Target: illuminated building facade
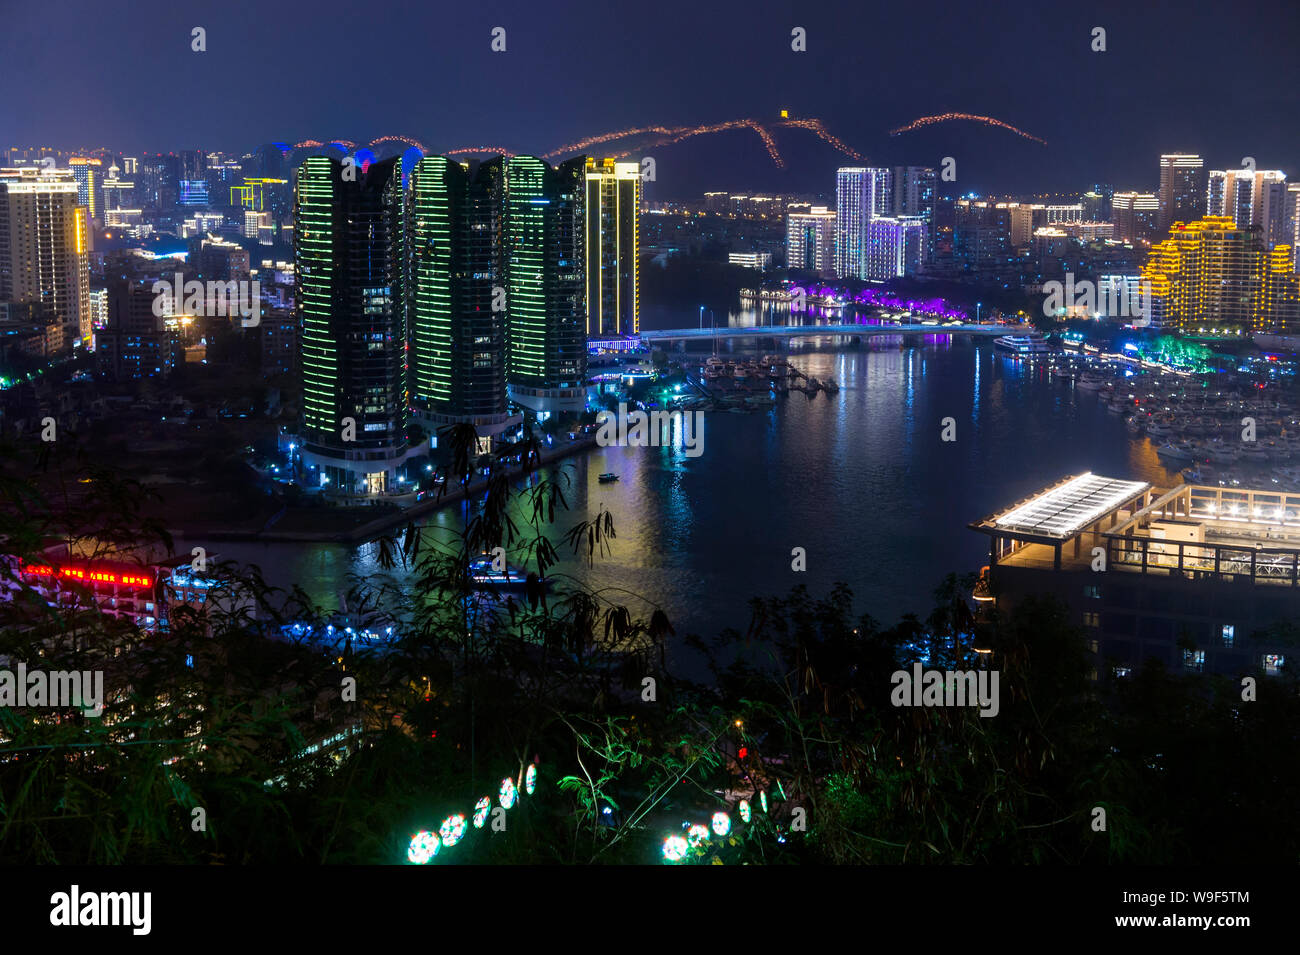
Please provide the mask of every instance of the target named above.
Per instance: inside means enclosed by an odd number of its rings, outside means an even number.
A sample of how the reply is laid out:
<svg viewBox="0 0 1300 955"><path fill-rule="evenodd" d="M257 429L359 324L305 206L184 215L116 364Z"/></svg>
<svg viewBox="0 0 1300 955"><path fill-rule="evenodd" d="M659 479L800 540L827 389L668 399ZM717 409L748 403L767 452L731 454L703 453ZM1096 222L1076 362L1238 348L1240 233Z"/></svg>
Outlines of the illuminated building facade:
<svg viewBox="0 0 1300 955"><path fill-rule="evenodd" d="M771 265L771 253L765 252L728 252L728 264L762 271L766 271Z"/></svg>
<svg viewBox="0 0 1300 955"><path fill-rule="evenodd" d="M1019 203L1006 203L1009 219L1009 238L1011 246L1018 249L1028 246L1037 229L1042 227L1039 221L1043 216L1036 217L1034 213L1043 211L1045 207Z"/></svg>
<svg viewBox="0 0 1300 955"><path fill-rule="evenodd" d="M867 263L868 279L883 280L896 277L915 274L921 271L925 255L927 220L919 216L877 217L870 223L868 235Z"/></svg>
<svg viewBox="0 0 1300 955"><path fill-rule="evenodd" d="M953 261L958 271L989 270L1007 266L1012 258L1011 238L1012 230L1011 208L1006 205L965 199L956 201L952 235Z"/></svg>
<svg viewBox="0 0 1300 955"><path fill-rule="evenodd" d="M844 167L837 170L837 192L835 269L838 277L868 279L868 248L870 222L875 217L888 215L892 212L891 183L891 170L886 168Z"/></svg>
<svg viewBox="0 0 1300 955"><path fill-rule="evenodd" d="M518 422L507 413L506 367L507 297L505 278L505 161L502 157L476 164L463 164L440 155L422 158L411 171L407 210L406 303L411 356L410 390L413 414L436 427L465 422L473 423L481 439L494 437Z"/></svg>
<svg viewBox="0 0 1300 955"><path fill-rule="evenodd" d="M308 482L355 496L399 489L399 469L411 452L407 445L406 330L402 296L404 246L402 181L397 158L373 163L349 180L343 178L343 164L329 157L307 158L298 168L295 219L295 272L298 283L297 307L301 331L302 422L303 460Z"/></svg>
<svg viewBox="0 0 1300 955"><path fill-rule="evenodd" d="M1287 233L1293 252L1293 262L1296 270L1300 272L1300 183L1290 183L1287 188L1285 208L1286 224L1283 230Z"/></svg>
<svg viewBox="0 0 1300 955"><path fill-rule="evenodd" d="M1255 228L1266 245L1271 248L1279 244L1293 245L1295 238L1294 222L1290 207L1291 199L1285 173L1279 170L1253 170L1243 169L1210 171L1205 203L1206 215L1230 217L1239 229Z"/></svg>
<svg viewBox="0 0 1300 955"><path fill-rule="evenodd" d="M128 622L148 632L166 632L175 611L184 605L198 612L210 598L225 609L251 608L250 598L192 570L190 555L165 558L143 558L131 553L114 553L108 556L88 556L76 553L77 548L63 544L48 547L38 560L24 562L10 555L0 555L0 562L7 565L9 583L0 585L0 599L12 599L20 584L31 589L50 606L69 613L75 609L97 609L100 613Z"/></svg>
<svg viewBox="0 0 1300 955"><path fill-rule="evenodd" d="M245 178L242 184L229 187L230 205L259 212L267 212L277 215L283 214L288 208L290 201L289 181L284 179L259 177L260 178Z"/></svg>
<svg viewBox="0 0 1300 955"><path fill-rule="evenodd" d="M592 274L584 265L589 235L585 230L584 203L593 190L590 163L582 156L554 168L536 157L514 156L506 162L504 223L505 283L507 294L506 363L509 396L514 403L540 411L584 411L587 325L586 293ZM635 230L628 246L619 241L626 235L611 236L602 229L597 247L604 259L595 280L601 292L606 280L622 289L610 302L618 316L622 298L631 294L632 313L618 320L636 322ZM632 200L640 175L616 202L617 213L625 200ZM637 169L633 163L616 164ZM625 177L614 185L630 181Z"/></svg>
<svg viewBox="0 0 1300 955"><path fill-rule="evenodd" d="M1200 218L1204 211L1204 195L1206 187L1204 160L1199 155L1175 153L1160 155L1160 175L1159 208L1157 231L1160 238L1164 237L1175 222L1189 222Z"/></svg>
<svg viewBox="0 0 1300 955"><path fill-rule="evenodd" d="M640 170L637 163L588 158L585 165L586 189L585 207L586 233L585 247L587 335L591 337L638 334L639 330L639 215L641 200Z"/></svg>
<svg viewBox="0 0 1300 955"><path fill-rule="evenodd" d="M104 209L103 216L107 222L108 213L131 207L134 197L134 182L121 179L119 166L111 165L103 183Z"/></svg>
<svg viewBox="0 0 1300 955"><path fill-rule="evenodd" d="M918 216L929 220L933 213L936 191L936 171L931 167L908 166L895 166L892 171L891 182L891 211L894 216Z"/></svg>
<svg viewBox="0 0 1300 955"><path fill-rule="evenodd" d="M1112 219L1117 237L1120 241L1132 244L1149 243L1156 234L1160 204L1159 196L1152 194L1129 192L1116 192L1112 198Z"/></svg>
<svg viewBox="0 0 1300 955"><path fill-rule="evenodd" d="M97 222L103 220L105 208L103 193L103 177L101 160L87 157L71 157L68 161L78 188L78 203L87 208L90 220Z"/></svg>
<svg viewBox="0 0 1300 955"><path fill-rule="evenodd" d="M1300 329L1300 303L1292 249L1284 244L1266 251L1256 232L1237 227L1228 216L1210 216L1185 225L1176 225L1169 238L1153 245L1146 264L1141 269L1142 278L1150 282L1152 297L1152 325L1188 331L1219 329L1288 333Z"/></svg>
<svg viewBox="0 0 1300 955"><path fill-rule="evenodd" d="M154 314L153 279L114 278L106 290L107 319L104 327L95 330L96 350L95 360L100 375L108 381L124 382L169 376L184 358L175 322Z"/></svg>
<svg viewBox="0 0 1300 955"><path fill-rule="evenodd" d="M209 203L209 182L205 179L179 180L178 191L178 205L185 208L198 207L206 207Z"/></svg>
<svg viewBox="0 0 1300 955"><path fill-rule="evenodd" d="M67 337L89 347L91 336L91 321L88 246L90 224L86 207L78 205L78 189L72 171L29 167L0 169L0 301L45 303L68 329Z"/></svg>
<svg viewBox="0 0 1300 955"><path fill-rule="evenodd" d="M835 278L835 243L836 213L823 206L813 206L809 212L793 212L788 215L786 247L788 268L816 274L823 278Z"/></svg>

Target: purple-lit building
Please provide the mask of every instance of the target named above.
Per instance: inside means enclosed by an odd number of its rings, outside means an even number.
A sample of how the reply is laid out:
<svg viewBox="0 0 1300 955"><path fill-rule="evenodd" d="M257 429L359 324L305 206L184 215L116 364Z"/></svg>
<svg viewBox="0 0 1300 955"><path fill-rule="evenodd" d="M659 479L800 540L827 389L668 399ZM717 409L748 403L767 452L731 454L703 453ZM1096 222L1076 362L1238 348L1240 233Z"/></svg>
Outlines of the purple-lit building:
<svg viewBox="0 0 1300 955"><path fill-rule="evenodd" d="M846 167L837 171L835 272L838 277L868 279L868 247L870 222L876 217L889 215L891 211L891 170L886 168Z"/></svg>
<svg viewBox="0 0 1300 955"><path fill-rule="evenodd" d="M867 261L867 279L883 280L906 275L914 275L921 271L924 259L926 240L926 220L919 216L902 216L895 218L873 218L868 230Z"/></svg>

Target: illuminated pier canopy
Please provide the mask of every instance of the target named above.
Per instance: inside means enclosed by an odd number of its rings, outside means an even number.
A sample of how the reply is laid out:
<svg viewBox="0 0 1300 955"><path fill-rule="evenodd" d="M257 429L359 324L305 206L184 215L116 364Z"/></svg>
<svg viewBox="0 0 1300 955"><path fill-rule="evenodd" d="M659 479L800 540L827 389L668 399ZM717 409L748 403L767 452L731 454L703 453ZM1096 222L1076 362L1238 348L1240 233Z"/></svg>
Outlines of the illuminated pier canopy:
<svg viewBox="0 0 1300 955"><path fill-rule="evenodd" d="M1150 487L1148 483L1107 478L1087 472L1036 495L993 519L999 529L1020 532L1031 535L1065 539L1074 535L1077 531L1143 493Z"/></svg>

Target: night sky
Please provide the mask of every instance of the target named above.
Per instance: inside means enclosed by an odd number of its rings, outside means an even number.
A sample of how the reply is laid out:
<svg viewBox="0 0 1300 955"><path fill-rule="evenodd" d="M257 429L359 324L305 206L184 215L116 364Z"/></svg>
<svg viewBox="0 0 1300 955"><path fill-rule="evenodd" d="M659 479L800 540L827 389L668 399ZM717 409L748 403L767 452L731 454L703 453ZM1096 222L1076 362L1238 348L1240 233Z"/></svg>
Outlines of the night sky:
<svg viewBox="0 0 1300 955"><path fill-rule="evenodd" d="M874 163L957 161L957 191L1074 190L1105 180L1121 187L1154 189L1160 151L1201 151L1210 167L1239 166L1243 156L1299 176L1300 5L1293 2L1119 2L837 3L712 0L688 2L374 2L259 0L34 3L0 0L0 59L8 90L0 115L3 144L152 151L198 148L245 152L264 142L409 134L436 150L483 145L539 154L587 136L634 126L704 124L742 118L773 119L781 108L816 119ZM756 134L742 129L647 150L659 164L655 195L689 198L706 189L785 189L810 192L830 188L834 166L851 162L804 131L775 130L787 169L777 170ZM950 111L991 115L1048 141L1046 147L999 130L959 121L890 138L887 131L924 115ZM808 53L790 51L793 26L806 27ZM207 29L207 53L191 52L190 29ZM506 27L507 52L490 51L492 27ZM1107 52L1089 49L1094 26L1106 28Z"/></svg>

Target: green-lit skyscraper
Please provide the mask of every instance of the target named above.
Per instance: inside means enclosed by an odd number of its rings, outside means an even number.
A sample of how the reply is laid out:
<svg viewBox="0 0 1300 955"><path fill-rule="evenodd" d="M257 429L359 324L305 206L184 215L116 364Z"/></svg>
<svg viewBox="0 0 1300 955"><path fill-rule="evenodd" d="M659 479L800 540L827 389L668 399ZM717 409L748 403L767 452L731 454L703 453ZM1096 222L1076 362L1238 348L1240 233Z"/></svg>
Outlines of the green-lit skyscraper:
<svg viewBox="0 0 1300 955"><path fill-rule="evenodd" d="M510 403L540 411L583 410L586 362L583 236L583 159L574 160L556 169L533 157L498 158L478 164L463 164L444 157L425 157L412 169L407 206L407 317L411 349L411 402L415 415L435 427L462 421L473 422L481 438L491 438L519 425L522 416L508 412Z"/></svg>
<svg viewBox="0 0 1300 955"><path fill-rule="evenodd" d="M506 371L507 292L504 271L504 219L505 161L501 158L469 166L437 155L421 159L411 171L407 211L408 270L407 275L407 311L411 352L411 398L414 415L435 427L461 422L473 422L481 438L489 438L519 423L519 417L507 414Z"/></svg>
<svg viewBox="0 0 1300 955"><path fill-rule="evenodd" d="M534 157L518 156L507 161L505 190L506 286L508 291L507 368L510 397L514 403L538 411L581 411L585 408L586 336L584 229L585 158L577 158L554 168Z"/></svg>
<svg viewBox="0 0 1300 955"><path fill-rule="evenodd" d="M398 470L411 453L407 447L406 334L402 292L404 256L403 197L399 160L370 163L364 170L323 156L306 159L297 170L295 204L295 253L301 345L303 463L308 482L353 494L375 494L398 488Z"/></svg>

